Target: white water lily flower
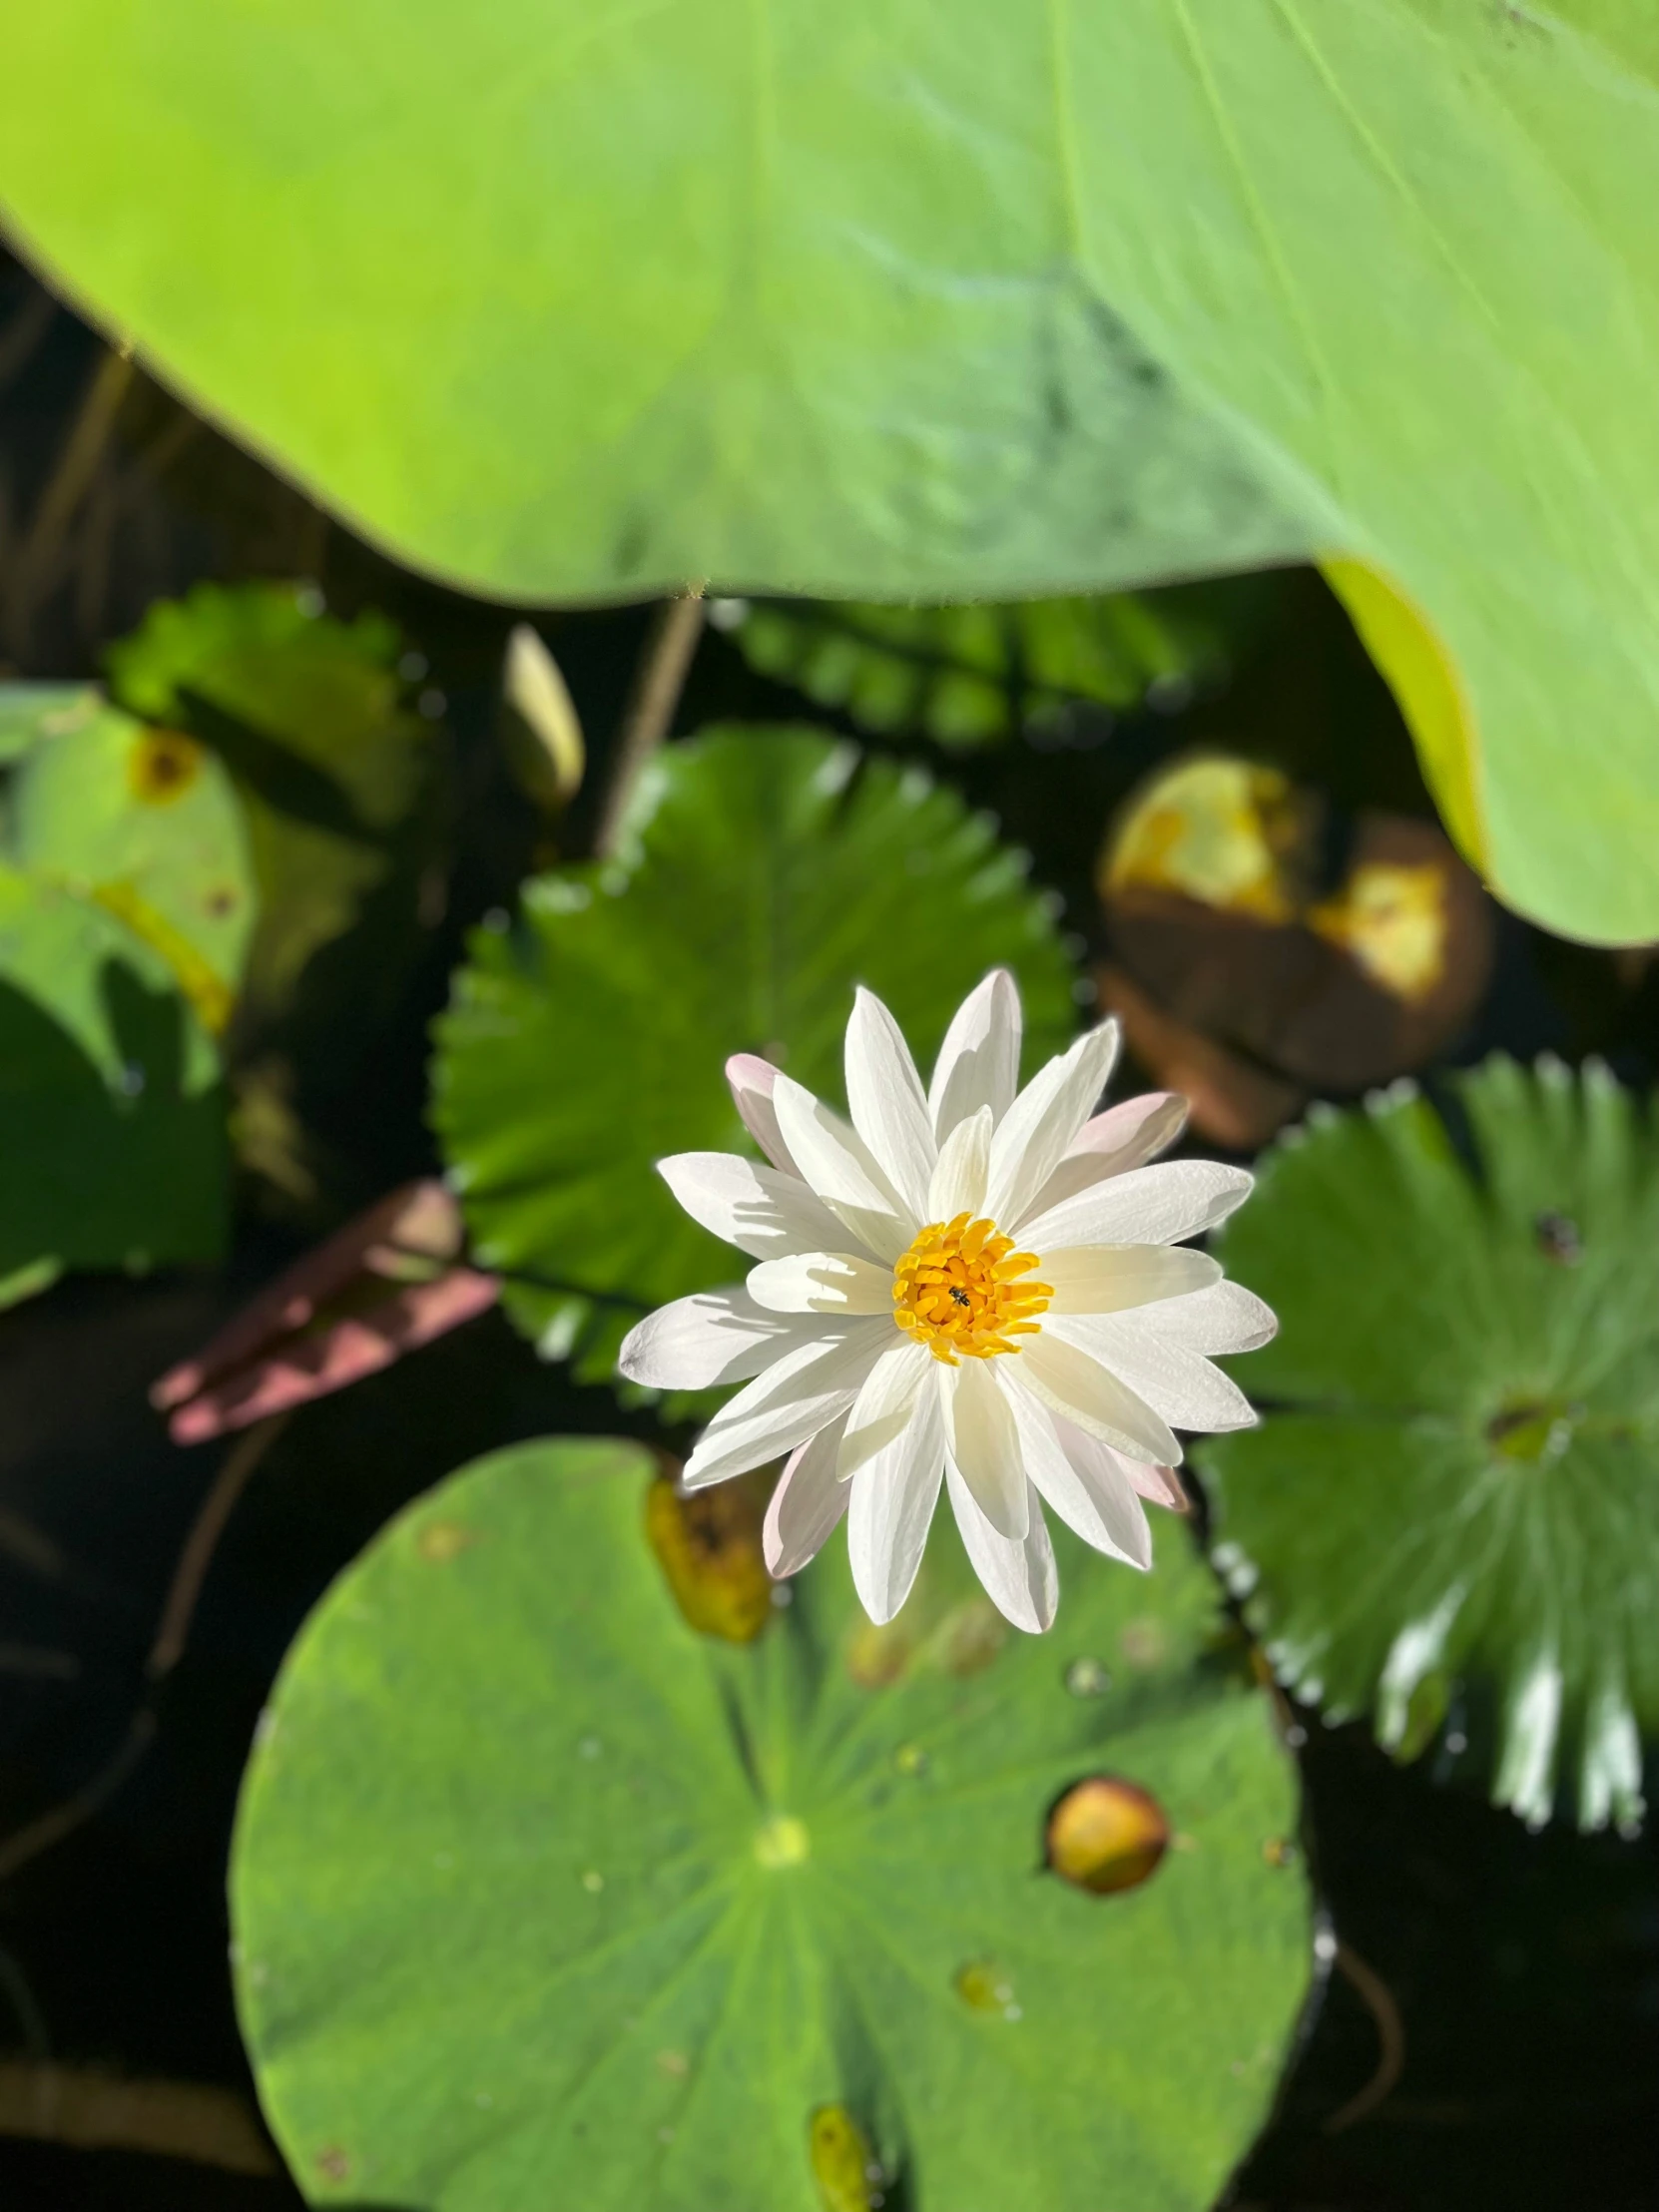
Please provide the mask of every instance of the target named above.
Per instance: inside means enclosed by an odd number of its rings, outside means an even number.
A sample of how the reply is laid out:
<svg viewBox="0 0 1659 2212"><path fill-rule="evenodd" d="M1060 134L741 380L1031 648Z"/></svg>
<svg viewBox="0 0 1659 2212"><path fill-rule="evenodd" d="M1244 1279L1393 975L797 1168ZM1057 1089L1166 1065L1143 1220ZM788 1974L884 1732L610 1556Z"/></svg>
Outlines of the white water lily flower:
<svg viewBox="0 0 1659 2212"><path fill-rule="evenodd" d="M845 1036L849 1124L766 1060L740 1054L727 1065L740 1115L772 1166L726 1154L679 1154L658 1167L687 1213L756 1261L744 1287L682 1299L648 1317L625 1340L619 1366L632 1381L667 1388L746 1383L707 1426L683 1474L688 1490L715 1483L789 1454L765 1523L766 1561L777 1578L798 1572L847 1513L849 1557L858 1595L874 1622L890 1620L911 1590L942 1483L977 1575L1008 1620L1033 1633L1052 1624L1059 1590L1044 1503L1094 1548L1142 1569L1152 1560L1142 1499L1179 1507L1177 1428L1210 1431L1252 1424L1253 1408L1208 1356L1254 1349L1275 1333L1272 1312L1183 1242L1222 1222L1247 1196L1253 1179L1241 1169L1198 1160L1149 1165L1182 1131L1185 1101L1155 1093L1094 1113L1118 1049L1115 1021L1091 1030L1017 1092L1022 1013L1012 977L994 970L956 1012L926 1093L893 1016L860 988Z"/></svg>

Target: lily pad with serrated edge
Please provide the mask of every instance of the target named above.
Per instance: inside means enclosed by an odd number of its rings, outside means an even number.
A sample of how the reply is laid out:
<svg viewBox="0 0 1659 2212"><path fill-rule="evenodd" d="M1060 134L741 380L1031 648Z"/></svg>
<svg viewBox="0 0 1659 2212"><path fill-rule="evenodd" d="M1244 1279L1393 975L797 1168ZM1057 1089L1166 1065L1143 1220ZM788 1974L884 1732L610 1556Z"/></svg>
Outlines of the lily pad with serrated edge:
<svg viewBox="0 0 1659 2212"><path fill-rule="evenodd" d="M1659 1722L1659 1146L1647 1107L1594 1062L1577 1075L1549 1059L1530 1072L1501 1057L1450 1083L1446 1118L1407 1086L1375 1097L1365 1112L1319 1115L1267 1158L1255 1200L1216 1244L1229 1269L1276 1308L1281 1334L1251 1366L1255 1398L1273 1408L1261 1429L1205 1441L1195 1452L1215 1503L1216 1554L1283 1682L1335 1721L1370 1713L1382 1742L1404 1758L1437 1741L1444 1766L1487 1766L1492 1797L1537 1825L1565 1798L1586 1829L1642 1816L1642 1740ZM1464 1125L1473 1150L1470 1167L1451 1131Z"/></svg>
<svg viewBox="0 0 1659 2212"><path fill-rule="evenodd" d="M699 1637L679 1614L640 1526L654 1462L635 1444L554 1438L496 1454L459 1473L393 1523L321 1601L285 1662L243 1788L231 1876L239 2002L266 2112L313 2203L387 2203L412 2211L822 2212L813 2133L833 2110L867 2142L907 2212L1203 2212L1264 2119L1311 1974L1309 1901L1303 1871L1276 1849L1297 1820L1296 1778L1259 1691L1211 1656L1217 1595L1179 1524L1165 1524L1151 1576L1129 1574L1058 1532L1063 1626L1046 1640L1007 1630L937 1529L911 1607L878 1633L857 1609L839 1544L813 1565L755 1645ZM1044 1819L1069 1784L1103 1770L1148 1789L1169 1816L1175 1844L1142 1887L1102 1899L1043 1870Z"/></svg>
<svg viewBox="0 0 1659 2212"><path fill-rule="evenodd" d="M1016 731L1061 728L1078 705L1118 711L1139 707L1149 696L1175 705L1225 675L1234 639L1258 623L1272 595L1266 579L1240 579L1228 584L1179 587L1162 592L982 605L919 607L778 601L749 605L732 631L751 666L775 679L796 684L821 706L845 710L859 727L881 733L922 732L946 748L965 749L996 742Z"/></svg>
<svg viewBox="0 0 1659 2212"><path fill-rule="evenodd" d="M915 768L900 769L813 731L730 727L666 749L644 779L623 864L562 870L530 882L516 930L478 933L437 1032L433 1114L482 1266L505 1273L508 1312L552 1354L568 1350L588 1311L572 1294L599 1300L603 1325L589 1347L588 1372L605 1375L624 1330L648 1308L741 1278L748 1264L684 1215L653 1170L656 1159L686 1150L751 1151L723 1075L732 1052L761 1052L813 1089L840 1098L843 1031L856 982L885 998L925 1067L960 1000L991 965L1009 966L1023 986L1029 1063L1063 1046L1075 1018L1070 964L1057 939L1049 903L1025 882L1025 857L997 841L992 824Z"/></svg>

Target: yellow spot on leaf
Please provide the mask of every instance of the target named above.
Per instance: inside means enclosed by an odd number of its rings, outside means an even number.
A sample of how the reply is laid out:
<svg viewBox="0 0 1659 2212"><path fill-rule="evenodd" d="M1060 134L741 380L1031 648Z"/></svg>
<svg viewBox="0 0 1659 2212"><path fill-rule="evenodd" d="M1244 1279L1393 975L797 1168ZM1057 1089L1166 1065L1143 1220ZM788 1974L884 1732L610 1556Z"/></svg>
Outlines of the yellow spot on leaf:
<svg viewBox="0 0 1659 2212"><path fill-rule="evenodd" d="M838 2105L822 2106L812 2114L809 2131L809 2149L812 2168L826 2212L869 2212L872 2204L871 2153L866 2139L845 2107Z"/></svg>
<svg viewBox="0 0 1659 2212"><path fill-rule="evenodd" d="M478 1541L476 1533L462 1524L450 1521L433 1521L422 1529L417 1540L417 1548L422 1558L433 1564L447 1564Z"/></svg>
<svg viewBox="0 0 1659 2212"><path fill-rule="evenodd" d="M163 806L176 802L191 788L201 773L202 749L191 739L179 733L159 728L145 728L135 735L128 765L128 781L133 797L142 805Z"/></svg>

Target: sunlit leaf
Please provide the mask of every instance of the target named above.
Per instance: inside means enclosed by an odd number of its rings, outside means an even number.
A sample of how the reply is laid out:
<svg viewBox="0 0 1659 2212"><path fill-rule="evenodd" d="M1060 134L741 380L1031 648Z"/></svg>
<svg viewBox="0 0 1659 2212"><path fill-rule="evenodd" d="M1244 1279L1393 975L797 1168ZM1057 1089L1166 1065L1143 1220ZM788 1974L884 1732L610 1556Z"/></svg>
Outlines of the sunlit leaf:
<svg viewBox="0 0 1659 2212"><path fill-rule="evenodd" d="M1530 1074L1501 1058L1455 1083L1452 1111L1473 1139L1472 1174L1440 1116L1420 1097L1395 1091L1361 1113L1323 1117L1269 1159L1259 1194L1224 1236L1226 1265L1279 1312L1281 1335L1251 1366L1255 1396L1276 1406L1261 1429L1204 1442L1199 1457L1216 1502L1217 1553L1283 1681L1334 1719L1370 1715L1382 1742L1406 1758L1436 1744L1441 1768L1480 1774L1496 1799L1536 1823L1565 1801L1585 1828L1641 1816L1641 1736L1659 1729L1659 1143L1646 1108L1595 1065L1576 1078L1552 1061Z"/></svg>
<svg viewBox="0 0 1659 2212"><path fill-rule="evenodd" d="M167 962L204 1023L216 1034L225 1028L235 1002L255 921L255 893L242 809L224 766L213 754L178 732L150 727L88 693L85 713L47 718L47 734L29 750L13 778L7 806L10 855L20 867L88 896L119 918ZM0 689L0 718L7 709Z"/></svg>
<svg viewBox="0 0 1659 2212"><path fill-rule="evenodd" d="M620 864L550 873L527 885L523 918L511 932L479 932L438 1033L433 1112L471 1229L478 1265L504 1273L509 1312L553 1354L568 1350L587 1312L575 1292L597 1297L605 1324L595 1341L590 1372L604 1374L622 1331L650 1305L733 1280L744 1264L682 1212L653 1170L656 1159L682 1150L751 1150L722 1073L732 1052L762 1052L809 1086L839 1097L842 1034L857 981L886 997L920 1057L930 1059L960 998L991 965L1010 965L1025 991L1029 1060L1062 1044L1074 1020L1070 972L1045 900L1025 883L1023 857L997 842L992 825L928 780L811 732L730 728L667 749L648 772Z"/></svg>
<svg viewBox="0 0 1659 2212"><path fill-rule="evenodd" d="M65 1268L140 1270L163 1263L217 1258L226 1234L226 1155L217 1056L168 963L102 906L0 864L0 1302L42 1287Z"/></svg>
<svg viewBox="0 0 1659 2212"><path fill-rule="evenodd" d="M190 733L226 762L245 806L261 916L250 955L246 994L255 1017L285 1011L314 955L369 916L382 924L351 975L358 1028L406 968L417 872L433 850L433 728L404 707L398 631L386 618L366 613L347 625L322 615L316 595L290 586L258 584L229 588L200 584L185 601L155 604L138 633L110 649L108 662L113 692L132 712ZM336 962L334 987L345 990Z"/></svg>
<svg viewBox="0 0 1659 2212"><path fill-rule="evenodd" d="M878 1683L858 1661L865 1630L838 1543L798 1582L757 1643L702 1637L684 1620L640 1531L653 1462L638 1446L588 1439L535 1442L476 1463L403 1515L331 1589L288 1658L251 1766L239 1819L232 1884L241 2010L267 2113L310 2201L502 2212L559 2202L603 2212L862 2212L853 2145L911 2212L1205 2212L1265 2116L1311 1970L1306 1880L1280 1847L1296 1821L1295 1779L1260 1694L1205 1655L1217 1622L1214 1588L1177 1525L1164 1529L1155 1572L1142 1579L1060 1538L1067 1642L970 1629L982 1607L965 1563L935 1541ZM1048 1810L1080 1778L1105 1772L1130 1780L1163 1810L1174 1844L1138 1888L1101 1897L1042 1871Z"/></svg>
<svg viewBox="0 0 1659 2212"><path fill-rule="evenodd" d="M1448 752L1392 644L1383 647L1459 836L1509 901L1566 932L1622 940L1659 936L1659 413L1651 403L1659 348L1659 44L1649 0L1130 0L1059 11L1003 0L924 10L885 0L778 13L589 6L585 0L337 0L324 12L182 0L63 0L13 12L0 95L0 194L23 242L162 369L402 557L491 593L545 603L686 586L922 601L1087 592L1307 555L1358 562L1420 615L1458 673L1465 708Z"/></svg>

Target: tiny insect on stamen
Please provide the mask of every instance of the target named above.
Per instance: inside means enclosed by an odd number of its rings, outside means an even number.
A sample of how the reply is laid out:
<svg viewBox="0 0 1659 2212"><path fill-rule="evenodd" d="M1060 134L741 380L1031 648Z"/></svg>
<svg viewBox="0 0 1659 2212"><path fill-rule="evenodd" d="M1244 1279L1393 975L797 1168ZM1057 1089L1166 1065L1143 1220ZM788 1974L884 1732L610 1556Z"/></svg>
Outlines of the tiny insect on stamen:
<svg viewBox="0 0 1659 2212"><path fill-rule="evenodd" d="M1027 1279L1039 1263L1035 1255L1014 1250L1013 1242L986 1219L972 1219L964 1213L950 1222L924 1228L893 1270L894 1322L945 1364L956 1365L960 1355L983 1359L1019 1352L1018 1337L1039 1334L1041 1316L1053 1296L1051 1286Z"/></svg>

